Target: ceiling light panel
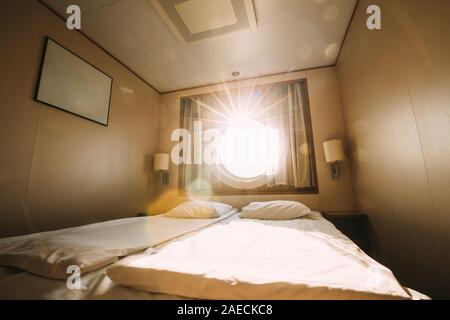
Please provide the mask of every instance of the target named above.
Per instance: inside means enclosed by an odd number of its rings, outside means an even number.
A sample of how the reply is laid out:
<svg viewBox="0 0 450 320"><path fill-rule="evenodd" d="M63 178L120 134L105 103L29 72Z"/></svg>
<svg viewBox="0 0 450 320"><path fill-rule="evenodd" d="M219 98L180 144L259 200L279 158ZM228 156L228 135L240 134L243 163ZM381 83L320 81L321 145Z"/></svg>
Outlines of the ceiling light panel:
<svg viewBox="0 0 450 320"><path fill-rule="evenodd" d="M175 5L176 10L182 19L191 34L195 34L220 28L236 24L237 23L237 19L231 0L217 0L213 1L207 0L190 0Z"/></svg>
<svg viewBox="0 0 450 320"><path fill-rule="evenodd" d="M163 20L174 34L182 43L186 43L233 34L242 31L256 29L256 18L252 0L150 0Z"/></svg>

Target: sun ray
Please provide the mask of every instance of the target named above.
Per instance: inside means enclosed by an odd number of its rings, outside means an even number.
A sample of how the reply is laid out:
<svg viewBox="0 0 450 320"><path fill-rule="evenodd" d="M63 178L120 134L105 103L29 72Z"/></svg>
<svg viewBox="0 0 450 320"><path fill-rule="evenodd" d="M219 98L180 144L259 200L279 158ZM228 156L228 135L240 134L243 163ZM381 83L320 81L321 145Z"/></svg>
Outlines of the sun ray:
<svg viewBox="0 0 450 320"><path fill-rule="evenodd" d="M236 110L236 107L231 94L229 87L226 84L225 86L225 90L224 90L228 98L230 104L234 112L234 118L240 115L238 113Z"/></svg>
<svg viewBox="0 0 450 320"><path fill-rule="evenodd" d="M234 117L234 115L226 105L221 100L212 90L210 93L221 107L223 108L228 115L232 118Z"/></svg>
<svg viewBox="0 0 450 320"><path fill-rule="evenodd" d="M212 123L226 125L224 126L228 125L229 122L227 121L219 120L204 118L202 118L202 117L197 120L207 123Z"/></svg>
<svg viewBox="0 0 450 320"><path fill-rule="evenodd" d="M223 131L227 129L228 125L224 125L226 126L219 127L209 128L208 131L211 132L219 132Z"/></svg>
<svg viewBox="0 0 450 320"><path fill-rule="evenodd" d="M253 83L250 87L250 92L248 93L244 109L244 116L247 117L249 116L249 106L253 96L255 88L255 86Z"/></svg>
<svg viewBox="0 0 450 320"><path fill-rule="evenodd" d="M251 118L255 118L252 115L252 114L259 106L265 97L266 97L270 90L272 86L271 84L269 87L265 89L257 101L249 111L248 116Z"/></svg>
<svg viewBox="0 0 450 320"><path fill-rule="evenodd" d="M241 115L243 114L242 105L242 98L241 93L242 95L242 90L240 87L238 90L238 114Z"/></svg>
<svg viewBox="0 0 450 320"><path fill-rule="evenodd" d="M288 98L289 97L285 96L281 98L263 109L259 111L253 115L253 118L255 118L262 114L263 114L276 106L280 104Z"/></svg>
<svg viewBox="0 0 450 320"><path fill-rule="evenodd" d="M232 118L231 118L219 111L215 109L207 104L202 102L199 100L194 100L194 98L189 98L193 101L209 110L217 115L218 115L229 121L232 121Z"/></svg>
<svg viewBox="0 0 450 320"><path fill-rule="evenodd" d="M284 115L274 115L269 117L265 117L260 121L264 123L271 120L279 119L283 119L285 118Z"/></svg>

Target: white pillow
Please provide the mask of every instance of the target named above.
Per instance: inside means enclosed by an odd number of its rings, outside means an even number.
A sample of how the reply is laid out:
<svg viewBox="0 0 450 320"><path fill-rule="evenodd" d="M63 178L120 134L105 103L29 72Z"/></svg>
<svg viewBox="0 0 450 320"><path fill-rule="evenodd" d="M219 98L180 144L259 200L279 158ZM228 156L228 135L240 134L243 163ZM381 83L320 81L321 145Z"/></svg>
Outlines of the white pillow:
<svg viewBox="0 0 450 320"><path fill-rule="evenodd" d="M270 220L286 220L298 218L308 214L310 211L310 209L301 203L296 201L291 201L275 200L277 201L259 202L252 202L247 206L243 208L240 214L241 218L257 219Z"/></svg>
<svg viewBox="0 0 450 320"><path fill-rule="evenodd" d="M212 206L216 209L216 213L217 212L219 216L222 216L227 213L231 211L233 208L232 206L224 203L218 202L210 202Z"/></svg>
<svg viewBox="0 0 450 320"><path fill-rule="evenodd" d="M218 218L231 210L232 206L223 203L207 201L196 200L183 203L177 206L166 213L165 216L171 217L184 218L201 218L205 219L214 218Z"/></svg>

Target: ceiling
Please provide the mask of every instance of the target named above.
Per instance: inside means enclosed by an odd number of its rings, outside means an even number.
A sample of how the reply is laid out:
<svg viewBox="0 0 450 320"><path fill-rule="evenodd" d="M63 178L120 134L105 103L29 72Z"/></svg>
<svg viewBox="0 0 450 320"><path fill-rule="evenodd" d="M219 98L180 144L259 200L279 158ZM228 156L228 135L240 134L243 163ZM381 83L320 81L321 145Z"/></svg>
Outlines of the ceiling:
<svg viewBox="0 0 450 320"><path fill-rule="evenodd" d="M76 4L82 9L81 31L87 35L155 88L162 93L181 89L226 81L330 65L335 63L357 0L252 0L257 24L256 29L248 29L219 36L215 35L199 41L183 42L177 37L155 8L151 0L42 0L62 16L66 16L67 5ZM183 21L195 31L204 31L204 24L195 24L195 19ZM159 0L179 5L193 0ZM232 17L216 23L233 23ZM240 72L240 76L234 78L231 74L235 71Z"/></svg>

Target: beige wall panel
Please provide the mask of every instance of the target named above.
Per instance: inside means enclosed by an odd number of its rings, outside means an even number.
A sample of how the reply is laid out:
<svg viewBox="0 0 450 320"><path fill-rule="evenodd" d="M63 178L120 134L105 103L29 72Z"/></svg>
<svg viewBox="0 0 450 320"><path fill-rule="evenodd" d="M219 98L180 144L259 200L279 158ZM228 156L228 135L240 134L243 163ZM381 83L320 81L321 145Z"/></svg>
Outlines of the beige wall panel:
<svg viewBox="0 0 450 320"><path fill-rule="evenodd" d="M423 39L429 37L423 32L431 32L426 21L440 20L433 25L445 24L442 18L436 18L446 6L443 1L430 1L431 6L422 1L361 1L359 5L337 65L338 77L348 137L350 142L352 156L356 202L359 210L369 214L374 232L379 257L392 269L403 283L431 295L438 297L450 295L447 271L450 267L443 257L443 248L449 244L441 234L449 235L448 218L443 217L435 204L436 194L430 187L430 158L436 160L437 189L448 196L448 175L450 171L448 158L436 152L432 155L425 146L427 138L430 150L438 145L446 151L449 147L449 126L444 130L443 122L448 121L448 107L438 103L444 97L448 98L448 90L439 92L441 86L431 82L419 85L419 75L414 72L416 79L412 82L411 70L427 68L427 59L416 56L417 50L434 50L433 46L438 46L440 53L449 42L442 32L436 29L426 45ZM366 28L366 7L371 4L378 4L382 10L382 31L371 31ZM425 95L430 99L423 107L428 106L434 110L431 116L426 112L421 116L414 95ZM421 123L431 122L430 117L439 120L435 125L420 130ZM445 137L432 134L434 130L447 132ZM425 14L422 18L414 17L420 12ZM433 58L434 63L443 63ZM437 102L430 106L429 101Z"/></svg>
<svg viewBox="0 0 450 320"><path fill-rule="evenodd" d="M30 103L34 94L38 66L40 62L41 41L36 38L38 33L34 28L30 28L26 17L14 8L14 1L3 1L0 13L0 129L0 185L1 229L0 236L11 234L15 232L23 233L27 232L24 214L23 215L24 202L27 186L39 108L37 104ZM40 48L35 50L35 55L30 54L30 41Z"/></svg>
<svg viewBox="0 0 450 320"><path fill-rule="evenodd" d="M336 72L335 68L325 68L323 69L313 70L306 73L308 84L314 140L316 155L316 162L319 187L319 205L318 210L323 211L344 211L354 209L353 185L349 159L340 162L340 167L342 176L340 180L332 180L329 164L326 163L323 148L323 141L337 138L346 140L344 122L337 83Z"/></svg>
<svg viewBox="0 0 450 320"><path fill-rule="evenodd" d="M415 0L411 1L401 1L391 9L394 15L401 17L397 25L397 38L403 58L411 94L412 103L416 117L418 132L420 138L430 185L436 212L437 228L435 232L441 237L441 245L443 253L450 252L450 3L446 1L430 1L424 6L422 1ZM450 270L450 255L444 254L444 265ZM446 283L450 286L450 281Z"/></svg>
<svg viewBox="0 0 450 320"><path fill-rule="evenodd" d="M2 69L7 71L1 78L1 99L8 102L1 105L1 130L8 129L8 135L2 135L1 169L3 179L0 183L2 200L0 204L1 236L66 227L104 220L132 216L145 210L154 192L153 173L151 169L151 160L158 144L158 109L159 95L125 68L76 31L68 31L64 22L36 1L8 1L4 1L1 12L2 34ZM113 81L109 126L103 126L34 101L33 97L44 41L46 34L112 77Z"/></svg>
<svg viewBox="0 0 450 320"><path fill-rule="evenodd" d="M311 112L319 185L319 194L309 195L267 195L245 196L220 196L200 197L194 196L190 198L208 199L226 202L240 208L253 201L264 201L276 199L291 199L300 201L316 210L336 210L341 211L354 209L353 189L351 176L348 161L343 161L343 178L338 181L333 181L330 176L329 168L324 159L322 144L324 140L332 138L344 138L345 132L334 68L323 68L314 70L230 83L226 85L230 88L244 87L272 82L306 78L308 82ZM161 96L160 125L160 151L169 152L173 145L170 140L171 133L174 129L179 128L180 97L224 89L223 85L215 85L216 86L198 88L167 94ZM171 164L170 171L170 185L159 187L158 198L149 209L149 213L156 213L163 212L181 202L185 201L186 197L178 197L178 173L177 166Z"/></svg>

